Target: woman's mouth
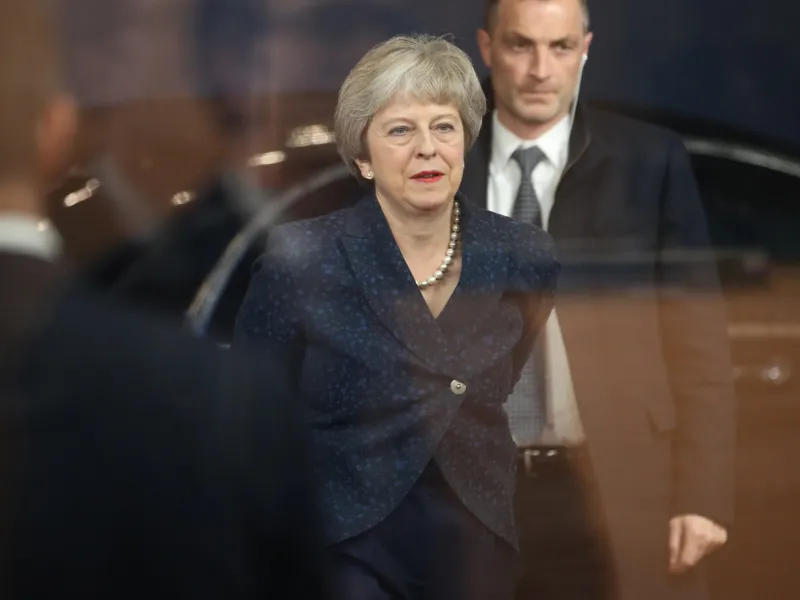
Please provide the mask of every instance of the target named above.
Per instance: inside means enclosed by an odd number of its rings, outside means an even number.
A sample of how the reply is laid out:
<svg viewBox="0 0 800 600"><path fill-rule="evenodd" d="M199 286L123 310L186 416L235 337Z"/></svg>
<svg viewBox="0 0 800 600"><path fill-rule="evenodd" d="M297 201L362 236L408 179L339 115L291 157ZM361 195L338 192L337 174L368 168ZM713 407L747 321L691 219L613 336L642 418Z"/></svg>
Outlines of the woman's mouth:
<svg viewBox="0 0 800 600"><path fill-rule="evenodd" d="M422 171L412 176L412 179L424 183L432 183L437 182L443 178L444 174L439 171Z"/></svg>

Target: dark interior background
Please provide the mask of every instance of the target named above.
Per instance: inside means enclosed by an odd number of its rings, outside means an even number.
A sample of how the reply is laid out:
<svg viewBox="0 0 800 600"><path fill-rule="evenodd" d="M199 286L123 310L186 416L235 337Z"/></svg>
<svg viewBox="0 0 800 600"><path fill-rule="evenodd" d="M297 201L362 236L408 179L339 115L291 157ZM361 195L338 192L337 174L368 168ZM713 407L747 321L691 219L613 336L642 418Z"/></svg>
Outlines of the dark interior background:
<svg viewBox="0 0 800 600"><path fill-rule="evenodd" d="M590 2L595 38L585 76L583 93L587 98L712 121L792 149L800 148L800 122L795 115L800 96L796 83L800 59L800 45L796 43L796 31L800 18L800 3L783 0L703 0L605 0ZM262 92L335 91L350 67L367 48L393 34L412 31L451 34L481 65L473 36L482 19L483 0L267 0L235 0L222 10L235 10L235 5L244 6L258 18L249 18L248 26L262 34L255 78L241 85ZM75 87L85 105L112 104L142 98L182 96L192 90L193 30L186 17L203 0L178 0L156 3L145 0L77 0L62 3L62 28L69 54L68 62Z"/></svg>

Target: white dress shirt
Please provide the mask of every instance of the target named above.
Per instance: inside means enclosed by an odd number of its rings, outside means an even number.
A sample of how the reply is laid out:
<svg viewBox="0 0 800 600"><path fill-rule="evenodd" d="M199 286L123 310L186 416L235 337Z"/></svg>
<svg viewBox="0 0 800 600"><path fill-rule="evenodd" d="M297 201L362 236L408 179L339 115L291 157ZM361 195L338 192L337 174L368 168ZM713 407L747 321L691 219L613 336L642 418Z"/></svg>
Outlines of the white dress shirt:
<svg viewBox="0 0 800 600"><path fill-rule="evenodd" d="M10 214L0 214L0 252L28 255L48 261L55 261L61 253L61 240L56 230L48 220L38 219L29 215L8 213Z"/></svg>
<svg viewBox="0 0 800 600"><path fill-rule="evenodd" d="M511 157L515 149L538 146L546 156L532 172L532 182L541 206L543 227L547 229L557 187L567 163L570 132L569 116L566 116L553 127L536 140L522 140L501 124L495 111L493 115L493 135L487 194L487 209L507 216L511 216L521 177L520 166ZM557 439L543 441L576 446L585 439L576 401L567 353L557 314L554 308L546 325L546 345L548 421Z"/></svg>

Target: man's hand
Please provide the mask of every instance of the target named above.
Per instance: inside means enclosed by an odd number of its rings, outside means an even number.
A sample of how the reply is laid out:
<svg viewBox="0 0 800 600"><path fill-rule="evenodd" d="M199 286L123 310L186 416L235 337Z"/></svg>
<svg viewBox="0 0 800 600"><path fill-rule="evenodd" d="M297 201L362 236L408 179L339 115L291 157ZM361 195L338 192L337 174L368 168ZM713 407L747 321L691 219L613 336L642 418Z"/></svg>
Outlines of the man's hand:
<svg viewBox="0 0 800 600"><path fill-rule="evenodd" d="M727 542L727 531L707 518L697 515L681 515L671 519L669 525L670 573L683 573L698 564L703 557L709 554Z"/></svg>

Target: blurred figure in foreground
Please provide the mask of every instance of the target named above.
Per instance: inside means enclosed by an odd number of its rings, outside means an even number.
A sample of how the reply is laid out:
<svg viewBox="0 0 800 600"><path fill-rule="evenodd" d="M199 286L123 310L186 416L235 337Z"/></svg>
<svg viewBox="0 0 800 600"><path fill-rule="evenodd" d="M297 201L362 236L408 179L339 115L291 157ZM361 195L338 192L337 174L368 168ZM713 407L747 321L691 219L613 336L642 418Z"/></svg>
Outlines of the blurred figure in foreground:
<svg viewBox="0 0 800 600"><path fill-rule="evenodd" d="M341 42L333 54L329 47L339 29L330 27L331 16L345 17L356 8L347 4L291 7L292 19L269 14L276 4L259 0L198 0L194 6L188 44L195 59L194 79L197 95L193 100L214 140L216 163L203 181L190 184L198 190L191 201L175 209L170 219L148 239L130 242L113 252L92 270L95 280L138 305L182 319L201 286L236 235L242 231L252 218L274 200L276 188L266 190L259 179L265 170L272 170L271 180L285 179L300 184L297 172L310 175L328 164L286 147L291 131L287 123L318 122L327 122L334 106L319 109L311 91L328 84L319 75L332 76L326 60L342 64ZM235 267L213 313L208 333L220 342L229 342L235 316L247 289L253 264L263 251L269 230L265 228ZM300 201L286 208L275 220L285 221L314 216L347 206L359 195L357 182L346 176L316 192L306 193ZM348 47L357 47L359 56L372 44L365 41L375 35L368 18L391 15L393 11L359 12L360 36L354 34L352 21ZM284 93L296 77L309 84L305 91L292 95ZM280 158L275 166L258 167L259 160ZM325 22L326 36L315 30ZM319 65L311 58L329 57ZM153 156L156 162L165 161L165 156ZM327 115L320 119L321 109Z"/></svg>
<svg viewBox="0 0 800 600"><path fill-rule="evenodd" d="M259 262L237 321L235 341L289 357L312 422L312 462L327 511L324 534L333 560L335 594L342 599L511 600L515 585L517 540L512 511L517 456L502 407L551 308L559 268L549 236L540 230L467 204L457 195L466 151L478 135L485 108L484 96L469 57L444 39L399 36L367 52L341 87L335 118L336 140L344 161L369 190L354 207L280 227L271 234L269 250Z"/></svg>
<svg viewBox="0 0 800 600"><path fill-rule="evenodd" d="M163 594L171 598L251 599L282 595L295 598L322 598L322 582L312 543L315 521L303 457L302 434L293 410L291 386L277 360L262 359L256 367L246 356L234 355L177 335L172 329L143 318L72 282L58 263L59 237L47 224L41 195L66 165L76 124L75 106L59 85L54 34L38 3L0 0L0 173L0 537L0 598L27 600L59 597L137 599Z"/></svg>
<svg viewBox="0 0 800 600"><path fill-rule="evenodd" d="M558 301L545 330L544 353L529 363L508 404L511 427L520 450L517 509L525 571L517 599L581 600L698 599L706 597L703 558L725 543L733 514L735 430L735 407L728 338L717 272L702 205L686 151L679 136L647 124L587 108L575 97L592 38L586 0L487 0L484 26L478 33L479 48L492 74L486 88L492 106L467 165L462 191L477 205L544 227L553 235L563 267Z"/></svg>
<svg viewBox="0 0 800 600"><path fill-rule="evenodd" d="M250 136L254 134L258 118L253 81L267 68L258 49L261 38L266 35L267 4L256 0L198 0L191 18L190 37L186 42L192 49L197 102L207 118L217 146L218 161L215 169L202 184L191 202L179 208L148 240L130 242L118 248L92 269L92 277L102 285L142 307L178 319L182 318L202 284L233 238L265 204L267 196L261 189L248 162L252 150ZM246 291L252 264L263 250L262 239L257 248L253 248L239 264L217 306L209 333L220 341L228 341L236 313Z"/></svg>

